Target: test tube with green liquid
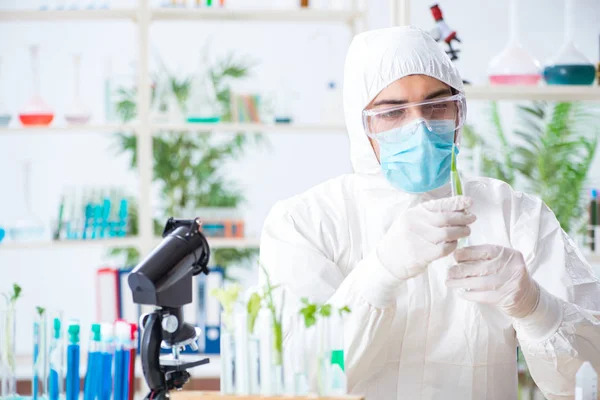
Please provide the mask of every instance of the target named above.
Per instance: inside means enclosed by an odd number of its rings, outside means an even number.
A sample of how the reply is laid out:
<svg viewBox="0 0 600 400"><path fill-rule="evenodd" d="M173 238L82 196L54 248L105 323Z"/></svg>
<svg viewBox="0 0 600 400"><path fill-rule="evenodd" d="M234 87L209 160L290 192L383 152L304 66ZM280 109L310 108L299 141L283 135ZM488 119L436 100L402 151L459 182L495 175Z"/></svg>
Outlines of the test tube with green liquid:
<svg viewBox="0 0 600 400"><path fill-rule="evenodd" d="M456 145L457 144L453 143L451 159L451 184L452 196L458 196L463 195L463 190L462 185L456 164ZM457 248L460 248L468 246L468 238L462 238L458 240Z"/></svg>

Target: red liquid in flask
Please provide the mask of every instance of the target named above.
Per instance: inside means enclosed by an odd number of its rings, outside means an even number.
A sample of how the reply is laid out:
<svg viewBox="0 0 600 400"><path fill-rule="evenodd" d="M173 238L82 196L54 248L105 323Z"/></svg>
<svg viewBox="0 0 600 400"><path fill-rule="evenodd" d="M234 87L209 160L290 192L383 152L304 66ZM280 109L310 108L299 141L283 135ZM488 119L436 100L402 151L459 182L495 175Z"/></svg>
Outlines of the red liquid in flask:
<svg viewBox="0 0 600 400"><path fill-rule="evenodd" d="M498 85L537 85L541 78L541 75L537 74L514 74L512 75L490 75L489 78L491 84Z"/></svg>
<svg viewBox="0 0 600 400"><path fill-rule="evenodd" d="M46 126L50 125L55 115L51 113L40 113L38 114L19 114L19 118L21 122L24 126Z"/></svg>

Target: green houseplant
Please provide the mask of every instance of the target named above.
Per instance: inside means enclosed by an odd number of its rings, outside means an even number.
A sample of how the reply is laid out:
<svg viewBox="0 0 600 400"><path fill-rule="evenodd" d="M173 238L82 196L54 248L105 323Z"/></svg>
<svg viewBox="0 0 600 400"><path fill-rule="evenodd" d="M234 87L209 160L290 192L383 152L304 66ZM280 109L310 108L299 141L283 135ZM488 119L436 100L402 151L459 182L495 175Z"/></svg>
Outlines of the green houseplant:
<svg viewBox="0 0 600 400"><path fill-rule="evenodd" d="M211 207L237 207L245 200L240 189L221 172L222 165L229 160L238 159L250 144L262 143L261 135L248 135L239 133L226 140L214 140L212 133L189 133L185 131L168 130L158 132L153 137L154 166L153 171L154 182L160 189L160 202L165 214L163 218L154 221L155 234L161 234L164 220L168 216L177 215L188 210ZM230 108L230 81L248 77L250 67L247 63L237 61L233 56L227 56L211 68L211 75L223 113L222 121L229 121L231 117ZM218 265L225 268L232 264L244 264L255 257L258 249L240 249L227 248L214 250L211 255L212 260ZM169 83L180 107L183 108L190 93L191 78L178 79L163 68L162 73L168 75L156 77L155 81L163 80ZM117 113L123 122L131 121L136 116L135 90L119 89L120 100L117 105ZM120 133L117 136L117 152L128 154L131 168L135 168L137 164L136 152L137 146L136 135ZM136 248L120 248L111 250L112 255L125 254L127 264L134 264L140 258ZM135 200L131 198L130 234L134 235L138 233L138 216ZM153 90L153 99L157 91Z"/></svg>
<svg viewBox="0 0 600 400"><path fill-rule="evenodd" d="M597 107L582 103L561 102L553 103L536 101L529 105L518 105L516 112L516 127L510 140L502 125L500 113L496 103L492 103L490 111L492 135L477 135L472 127L467 126L463 131L463 142L468 149L480 145L482 170L484 175L505 181L518 189L538 195L554 212L563 229L568 232L574 230L584 214L582 194L596 151L600 129L600 115Z"/></svg>

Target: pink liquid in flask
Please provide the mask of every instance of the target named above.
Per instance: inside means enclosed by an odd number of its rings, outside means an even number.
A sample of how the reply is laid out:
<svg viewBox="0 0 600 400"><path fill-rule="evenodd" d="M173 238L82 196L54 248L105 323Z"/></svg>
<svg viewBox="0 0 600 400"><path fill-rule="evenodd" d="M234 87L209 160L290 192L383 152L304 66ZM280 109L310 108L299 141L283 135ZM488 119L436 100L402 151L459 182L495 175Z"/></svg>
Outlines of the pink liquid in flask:
<svg viewBox="0 0 600 400"><path fill-rule="evenodd" d="M541 74L515 74L511 75L490 75L489 78L491 84L496 85L537 85L541 78Z"/></svg>

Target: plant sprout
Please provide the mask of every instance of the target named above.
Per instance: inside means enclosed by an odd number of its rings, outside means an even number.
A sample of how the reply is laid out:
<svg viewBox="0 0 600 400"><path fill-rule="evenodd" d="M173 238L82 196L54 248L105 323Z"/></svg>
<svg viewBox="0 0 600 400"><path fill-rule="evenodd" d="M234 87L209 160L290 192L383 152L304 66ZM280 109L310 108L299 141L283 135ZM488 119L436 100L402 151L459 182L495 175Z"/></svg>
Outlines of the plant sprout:
<svg viewBox="0 0 600 400"><path fill-rule="evenodd" d="M330 317L332 312L332 304L326 304L322 305L315 303L310 303L307 298L302 298L301 301L304 306L300 310L299 312L304 318L305 327L308 328L315 325L317 321L318 316L325 318ZM351 311L348 306L344 306L337 310L339 315L341 316L345 313L350 313Z"/></svg>
<svg viewBox="0 0 600 400"><path fill-rule="evenodd" d="M272 317L274 340L274 346L276 353L275 365L282 365L283 359L282 355L283 351L282 317L285 300L285 292L283 292L280 311L278 316L273 296L273 291L279 287L279 285L274 286L271 284L270 277L264 266L260 265L265 275L266 283L264 290L263 299L265 302L266 306L270 312Z"/></svg>
<svg viewBox="0 0 600 400"><path fill-rule="evenodd" d="M216 298L221 304L223 308L224 312L224 323L226 327L229 331L233 331L233 315L235 304L238 300L239 295L241 291L241 286L238 284L233 284L226 288L219 288L213 289L210 293L210 295Z"/></svg>

